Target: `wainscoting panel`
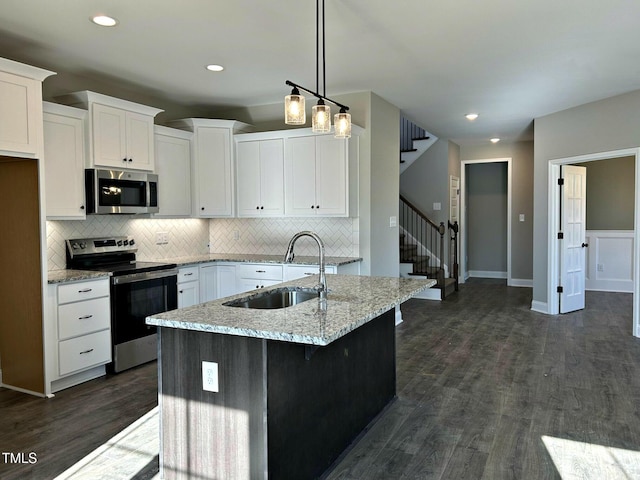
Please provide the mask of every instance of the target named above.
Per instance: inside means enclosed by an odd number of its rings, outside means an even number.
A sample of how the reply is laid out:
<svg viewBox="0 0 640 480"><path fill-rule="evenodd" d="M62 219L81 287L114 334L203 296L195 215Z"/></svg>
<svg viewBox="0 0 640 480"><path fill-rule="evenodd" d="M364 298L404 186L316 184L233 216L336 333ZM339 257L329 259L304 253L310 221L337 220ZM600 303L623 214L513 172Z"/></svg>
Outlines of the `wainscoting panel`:
<svg viewBox="0 0 640 480"><path fill-rule="evenodd" d="M586 231L586 237L587 249L586 256L587 270L585 282L586 290L621 292L633 292L633 255L634 231Z"/></svg>

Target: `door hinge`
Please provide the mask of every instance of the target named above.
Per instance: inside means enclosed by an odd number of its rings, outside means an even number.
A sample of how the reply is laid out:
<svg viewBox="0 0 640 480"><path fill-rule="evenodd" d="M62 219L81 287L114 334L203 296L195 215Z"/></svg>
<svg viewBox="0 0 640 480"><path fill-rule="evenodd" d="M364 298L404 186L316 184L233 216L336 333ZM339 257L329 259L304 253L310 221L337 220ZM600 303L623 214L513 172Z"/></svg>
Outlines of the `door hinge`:
<svg viewBox="0 0 640 480"><path fill-rule="evenodd" d="M557 289L557 293L563 293L563 288L562 286L558 286Z"/></svg>
<svg viewBox="0 0 640 480"><path fill-rule="evenodd" d="M558 180L558 184L559 186L563 186L564 184L564 178L559 178Z"/></svg>
<svg viewBox="0 0 640 480"><path fill-rule="evenodd" d="M557 238L560 239L558 240L564 239L564 235L563 232L558 232Z"/></svg>

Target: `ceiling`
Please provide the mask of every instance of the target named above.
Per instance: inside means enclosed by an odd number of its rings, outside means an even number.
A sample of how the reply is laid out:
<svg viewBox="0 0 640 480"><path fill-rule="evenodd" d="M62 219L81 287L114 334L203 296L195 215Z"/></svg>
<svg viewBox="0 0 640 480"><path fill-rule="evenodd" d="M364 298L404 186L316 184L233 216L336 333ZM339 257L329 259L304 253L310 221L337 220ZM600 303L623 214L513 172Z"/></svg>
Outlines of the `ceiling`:
<svg viewBox="0 0 640 480"><path fill-rule="evenodd" d="M437 1L326 0L326 94L331 97L354 92L371 91L400 108L403 114L433 134L463 145L485 143L494 135L508 141L532 138L532 119L610 96L640 89L640 2L629 0L475 0ZM315 3L311 0L188 0L183 2L163 0L2 0L0 15L0 56L60 72L99 76L161 95L179 104L224 107L245 107L280 103L289 90L284 83L287 79L315 90ZM96 27L88 18L102 12L120 20L115 28ZM222 64L226 69L218 74L203 68L210 63ZM472 111L480 114L473 123L463 116Z"/></svg>

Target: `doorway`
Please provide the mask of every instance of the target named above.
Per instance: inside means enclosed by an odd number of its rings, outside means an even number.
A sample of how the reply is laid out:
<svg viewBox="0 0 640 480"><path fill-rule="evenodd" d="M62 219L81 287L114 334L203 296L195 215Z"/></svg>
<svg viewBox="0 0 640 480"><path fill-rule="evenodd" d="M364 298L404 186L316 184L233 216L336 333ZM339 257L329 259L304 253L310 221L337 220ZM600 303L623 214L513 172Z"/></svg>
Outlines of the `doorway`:
<svg viewBox="0 0 640 480"><path fill-rule="evenodd" d="M463 160L461 163L461 186L460 191L461 195L460 204L461 208L460 241L461 254L460 255L460 269L459 282L464 283L466 279L472 275L488 275L494 278L506 278L507 285L511 285L512 281L511 268L511 238L512 184L512 158L497 158L495 159L469 160ZM468 167L477 167L483 164L498 167L497 171L506 166L506 217L504 221L507 227L502 229L502 231L506 230L506 238L501 239L505 246L506 252L506 272L492 275L489 271L484 270L478 271L474 271L473 266L468 263L470 249L473 254L473 249L470 244L470 224L469 193L468 191L469 177Z"/></svg>
<svg viewBox="0 0 640 480"><path fill-rule="evenodd" d="M562 165L577 164L593 161L610 159L631 156L635 158L634 236L636 240L640 219L639 166L640 158L640 149L636 148L563 158L549 161L548 190L548 255L547 286L548 314L559 314L559 302L554 301L557 297L558 293L560 265L560 247L557 239L558 227L560 219L560 192L557 187ZM633 247L633 335L640 338L640 297L638 277L640 273L640 242L635 241Z"/></svg>

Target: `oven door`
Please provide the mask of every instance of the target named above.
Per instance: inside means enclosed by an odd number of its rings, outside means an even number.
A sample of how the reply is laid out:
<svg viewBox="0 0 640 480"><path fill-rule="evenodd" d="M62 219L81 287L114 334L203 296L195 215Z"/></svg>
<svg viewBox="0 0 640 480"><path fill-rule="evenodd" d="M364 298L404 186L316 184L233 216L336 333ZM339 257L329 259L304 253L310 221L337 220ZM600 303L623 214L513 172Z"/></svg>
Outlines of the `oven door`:
<svg viewBox="0 0 640 480"><path fill-rule="evenodd" d="M177 269L165 270L112 277L111 296L112 320L112 336L114 345L126 343L156 333L156 327L145 324L145 320L147 316L177 308Z"/></svg>

